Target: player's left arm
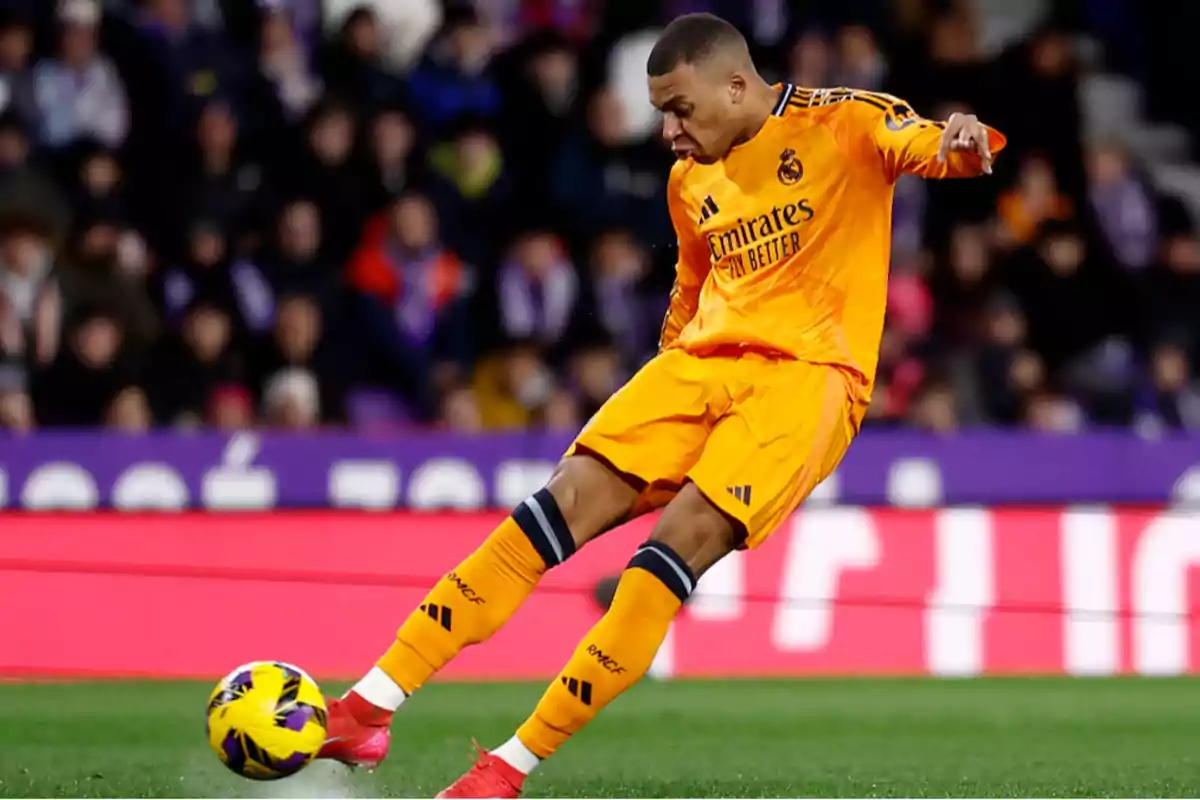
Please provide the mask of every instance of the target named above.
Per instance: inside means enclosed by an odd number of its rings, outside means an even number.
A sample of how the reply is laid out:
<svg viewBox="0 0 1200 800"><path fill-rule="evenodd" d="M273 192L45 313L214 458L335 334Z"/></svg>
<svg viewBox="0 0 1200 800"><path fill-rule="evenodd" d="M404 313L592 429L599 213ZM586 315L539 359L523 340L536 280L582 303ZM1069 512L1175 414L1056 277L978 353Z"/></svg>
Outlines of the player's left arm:
<svg viewBox="0 0 1200 800"><path fill-rule="evenodd" d="M922 118L905 102L889 95L871 94L859 106L871 140L881 156L889 179L893 180L906 173L928 178L970 177L991 173L994 158L1006 145L1006 137L995 129L984 124L973 114L953 113L945 123Z"/></svg>

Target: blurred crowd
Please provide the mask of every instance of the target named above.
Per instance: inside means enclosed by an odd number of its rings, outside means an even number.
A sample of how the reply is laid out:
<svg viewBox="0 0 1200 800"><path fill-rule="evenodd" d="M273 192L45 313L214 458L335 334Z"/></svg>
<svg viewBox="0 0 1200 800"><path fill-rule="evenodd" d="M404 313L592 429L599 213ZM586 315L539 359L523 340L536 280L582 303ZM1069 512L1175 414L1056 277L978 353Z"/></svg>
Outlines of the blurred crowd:
<svg viewBox="0 0 1200 800"><path fill-rule="evenodd" d="M897 189L889 312L870 423L947 431L980 424L1065 432L1106 425L1200 430L1200 240L1181 203L1155 192L1121 142L1082 140L1075 34L1093 18L1087 0L1050 16L1031 36L985 59L971 2L845 0L797 3L780 0L476 0L258 0L0 0L0 426L218 427L433 426L462 431L519 428L574 430L654 351L672 275L675 248L663 192L670 161L646 98L644 63L658 26L681 12L710 9L746 31L765 77L810 86L851 86L901 95L928 117L969 109L1006 132L1011 143L990 180L933 183L904 178ZM1143 51L1110 48L1125 70L1151 69Z"/></svg>

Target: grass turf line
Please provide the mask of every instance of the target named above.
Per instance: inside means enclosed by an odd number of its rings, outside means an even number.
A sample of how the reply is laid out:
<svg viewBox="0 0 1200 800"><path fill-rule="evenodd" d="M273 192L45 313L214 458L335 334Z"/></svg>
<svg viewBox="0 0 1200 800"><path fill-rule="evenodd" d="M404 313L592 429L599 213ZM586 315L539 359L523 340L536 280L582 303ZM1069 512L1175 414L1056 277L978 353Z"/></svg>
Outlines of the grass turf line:
<svg viewBox="0 0 1200 800"><path fill-rule="evenodd" d="M1200 680L1111 679L851 680L644 682L613 704L529 780L529 796L654 797L940 796L1075 797L1200 797ZM351 774L337 765L317 764L292 779L271 783L252 783L227 772L207 748L202 727L208 683L0 684L0 797L430 797L468 768L471 736L491 747L508 737L537 701L542 684L434 684L415 696L397 717L391 756L375 775Z"/></svg>

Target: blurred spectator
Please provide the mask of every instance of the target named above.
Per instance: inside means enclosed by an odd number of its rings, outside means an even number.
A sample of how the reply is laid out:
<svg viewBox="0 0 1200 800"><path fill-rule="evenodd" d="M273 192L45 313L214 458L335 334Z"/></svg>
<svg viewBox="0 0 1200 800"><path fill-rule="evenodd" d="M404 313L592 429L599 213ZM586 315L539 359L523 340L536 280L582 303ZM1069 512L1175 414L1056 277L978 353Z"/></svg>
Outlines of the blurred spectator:
<svg viewBox="0 0 1200 800"><path fill-rule="evenodd" d="M387 47L380 51L389 69L404 71L418 59L441 22L441 4L436 0L409 0L399 3L388 0L324 0L323 4L326 28L331 30L343 27L348 17L357 9L365 9L375 17L382 30L380 34L387 42Z"/></svg>
<svg viewBox="0 0 1200 800"><path fill-rule="evenodd" d="M299 121L321 97L322 82L312 69L309 58L286 10L269 6L263 10L258 47L258 76L262 84L262 95L275 103L284 124ZM271 126L270 114L266 113L263 123L274 134L280 133Z"/></svg>
<svg viewBox="0 0 1200 800"><path fill-rule="evenodd" d="M926 181L912 175L903 175L896 181L893 201L892 222L892 254L903 257L916 254L925 245L925 221L927 202Z"/></svg>
<svg viewBox="0 0 1200 800"><path fill-rule="evenodd" d="M55 238L65 235L69 217L69 210L60 190L54 183L51 175L30 162L30 142L26 129L14 114L7 112L0 114L0 216L15 214L35 217L45 222Z"/></svg>
<svg viewBox="0 0 1200 800"><path fill-rule="evenodd" d="M666 311L667 302L660 292L647 290L646 282L651 264L648 254L626 230L614 229L601 234L593 243L590 259L590 291L595 307L595 319L614 343L626 368L639 367L657 351L661 320Z"/></svg>
<svg viewBox="0 0 1200 800"><path fill-rule="evenodd" d="M226 431L240 430L252 427L256 421L255 405L254 398L250 391L244 387L234 384L216 387L210 397L206 417L208 423L219 430Z"/></svg>
<svg viewBox="0 0 1200 800"><path fill-rule="evenodd" d="M26 361L44 366L53 361L58 353L61 320L63 307L59 278L55 272L54 255L47 233L32 219L11 218L0 231L0 350L9 362Z"/></svg>
<svg viewBox="0 0 1200 800"><path fill-rule="evenodd" d="M873 34L868 28L860 25L850 25L840 29L837 39L838 67L833 80L835 85L856 87L872 91L878 91L884 88L888 68L887 63L878 47Z"/></svg>
<svg viewBox="0 0 1200 800"><path fill-rule="evenodd" d="M389 204L409 186L414 176L413 152L416 144L416 132L407 115L397 109L389 109L381 112L371 121L367 149L365 181L370 188L369 194L370 210L377 211Z"/></svg>
<svg viewBox="0 0 1200 800"><path fill-rule="evenodd" d="M940 434L954 433L958 428L958 417L954 392L950 386L942 383L935 383L921 389L913 401L909 415L910 423L914 428Z"/></svg>
<svg viewBox="0 0 1200 800"><path fill-rule="evenodd" d="M960 8L942 14L934 20L929 35L929 57L919 75L912 82L914 90L905 92L905 98L917 108L935 108L950 101L981 112L992 104L992 85L990 77L990 66L980 54L975 28L970 18Z"/></svg>
<svg viewBox="0 0 1200 800"><path fill-rule="evenodd" d="M593 32L597 7L606 4L575 0L495 0L480 4L479 11L506 41L516 36L533 32L551 30L576 44L583 44Z"/></svg>
<svg viewBox="0 0 1200 800"><path fill-rule="evenodd" d="M978 391L973 392L972 398L979 406L976 416L991 423L1011 425L1019 421L1025 398L1032 392L1039 391L1043 388L1045 371L1040 356L1028 349L1027 324L1014 297L999 292L986 304L981 346L978 351L977 364Z"/></svg>
<svg viewBox="0 0 1200 800"><path fill-rule="evenodd" d="M1043 433L1060 434L1076 433L1084 429L1084 415L1077 403L1065 396L1049 392L1034 394L1028 401L1025 408L1025 422L1032 430Z"/></svg>
<svg viewBox="0 0 1200 800"><path fill-rule="evenodd" d="M408 84L412 101L420 113L420 121L429 132L442 130L464 116L490 117L499 111L501 100L498 90L487 68L492 57L495 41L492 34L474 12L465 9L448 19L443 30L425 58L411 73Z"/></svg>
<svg viewBox="0 0 1200 800"><path fill-rule="evenodd" d="M241 312L239 293L232 271L227 239L221 226L213 221L200 219L195 222L188 236L185 255L178 263L167 267L159 274L165 322L170 326L178 328L186 311L196 302L202 302L217 308Z"/></svg>
<svg viewBox="0 0 1200 800"><path fill-rule="evenodd" d="M97 145L85 145L78 147L78 169L71 187L71 203L77 222L104 219L112 221L127 221L128 213L124 190L124 176L117 152Z"/></svg>
<svg viewBox="0 0 1200 800"><path fill-rule="evenodd" d="M1130 317L1125 306L1118 301L1119 293L1116 277L1106 263L1093 254L1078 230L1066 223L1045 227L1034 250L1027 250L1020 254L1014 268L1014 282L1029 319L1030 342L1045 361L1047 369L1091 403L1090 410L1095 417L1122 417L1127 410L1120 398L1127 388L1132 368L1132 352L1127 345Z"/></svg>
<svg viewBox="0 0 1200 800"><path fill-rule="evenodd" d="M388 70L384 63L384 33L375 9L369 4L358 4L344 19L338 39L328 47L324 57L323 72L333 92L364 111L393 106L401 100L402 85L398 76Z"/></svg>
<svg viewBox="0 0 1200 800"><path fill-rule="evenodd" d="M548 347L560 344L570 329L579 297L579 282L577 273L560 241L550 231L536 230L518 237L511 247L508 259L501 267L498 288L501 325L504 333L513 339L533 339Z"/></svg>
<svg viewBox="0 0 1200 800"><path fill-rule="evenodd" d="M882 338L876 385L867 414L867 422L876 425L893 425L907 417L910 403L925 377L925 366L908 350L909 340L897 327L885 324Z"/></svg>
<svg viewBox="0 0 1200 800"><path fill-rule="evenodd" d="M619 352L603 337L596 337L593 341L586 343L575 352L569 365L571 382L576 399L575 417L573 421L578 422L580 417L586 419L596 413L603 404L621 385L628 377L628 373L622 369ZM552 413L548 407L543 414ZM565 408L556 410L565 414Z"/></svg>
<svg viewBox="0 0 1200 800"><path fill-rule="evenodd" d="M190 427L200 424L215 390L230 384L240 384L240 369L236 352L233 348L233 325L227 313L199 300L191 305L184 316L180 330L164 337L151 362L148 388L155 417L163 424Z"/></svg>
<svg viewBox="0 0 1200 800"><path fill-rule="evenodd" d="M817 31L809 31L800 37L792 47L789 58L788 81L799 86L812 87L828 86L833 84L834 64L834 54L826 37Z"/></svg>
<svg viewBox="0 0 1200 800"><path fill-rule="evenodd" d="M76 323L69 328L67 346L50 367L39 376L34 387L38 424L46 426L99 426L104 424L114 400L126 389L134 384L135 377L132 364L124 351L124 330L112 316L98 309L80 311Z"/></svg>
<svg viewBox="0 0 1200 800"><path fill-rule="evenodd" d="M20 432L27 432L33 429L36 423L32 401L28 393L23 372L10 370L9 365L0 365L0 428Z"/></svg>
<svg viewBox="0 0 1200 800"><path fill-rule="evenodd" d="M21 127L27 130L35 130L39 121L39 113L34 92L31 58L33 53L33 31L29 21L16 14L9 13L0 18L0 112L11 115Z"/></svg>
<svg viewBox="0 0 1200 800"><path fill-rule="evenodd" d="M1152 354L1149 378L1139 391L1137 415L1134 422L1140 432L1147 434L1159 433L1165 430L1200 431L1200 386L1196 383L1186 351L1177 345L1168 343L1159 346Z"/></svg>
<svg viewBox="0 0 1200 800"><path fill-rule="evenodd" d="M926 281L927 265L923 253L898 259L894 259L888 289L887 310L889 323L912 342L921 342L925 340L933 324L932 297Z"/></svg>
<svg viewBox="0 0 1200 800"><path fill-rule="evenodd" d="M443 428L456 433L469 434L475 434L483 431L483 418L477 402L474 390L466 386L453 389L446 394L442 400L439 418Z"/></svg>
<svg viewBox="0 0 1200 800"><path fill-rule="evenodd" d="M483 359L476 371L473 384L484 429L495 430L526 428L537 423L556 395L556 381L553 373L542 357L540 345L530 340L514 339L506 347Z"/></svg>
<svg viewBox="0 0 1200 800"><path fill-rule="evenodd" d="M291 430L301 430L316 427L320 421L321 409L317 379L309 371L299 368L292 367L281 370L269 379L265 387L263 405L268 426Z"/></svg>
<svg viewBox="0 0 1200 800"><path fill-rule="evenodd" d="M1084 186L1081 137L1082 115L1080 108L1079 74L1072 43L1067 33L1048 25L1013 46L1000 58L998 66L1003 78L1002 102L995 104L999 113L998 122L1023 152L1040 152L1054 165L1059 185L1068 196L1081 197Z"/></svg>
<svg viewBox="0 0 1200 800"><path fill-rule="evenodd" d="M986 304L997 288L996 276L992 269L992 258L986 230L980 225L959 225L952 233L947 254L935 270L931 288L936 314L935 325L938 338L950 347L972 346L982 340L982 323Z"/></svg>
<svg viewBox="0 0 1200 800"><path fill-rule="evenodd" d="M1200 283L1200 237L1190 232L1172 236L1163 243L1159 260L1146 272L1140 310L1140 339L1149 346L1164 341L1179 342L1195 359L1200 358Z"/></svg>
<svg viewBox="0 0 1200 800"><path fill-rule="evenodd" d="M1158 244L1157 222L1153 199L1143 183L1133 174L1127 152L1114 143L1105 143L1093 147L1088 156L1088 198L1098 229L1120 265L1126 269L1139 270L1147 266L1155 257Z"/></svg>
<svg viewBox="0 0 1200 800"><path fill-rule="evenodd" d="M1029 320L1030 342L1044 357L1052 370L1088 353L1111 336L1121 332L1121 319L1112 276L1104 263L1093 256L1078 229L1066 223L1045 227L1034 248L1021 251L1013 268L1013 281Z"/></svg>
<svg viewBox="0 0 1200 800"><path fill-rule="evenodd" d="M547 401L542 410L541 417L541 423L543 428L548 431L561 433L574 434L580 429L585 419L576 399L571 393L564 391L556 391Z"/></svg>
<svg viewBox="0 0 1200 800"><path fill-rule="evenodd" d="M81 227L60 273L64 294L71 306L105 308L120 325L130 350L140 352L148 349L158 335L159 325L158 313L145 283L145 265L140 245L125 238L138 236L121 229L119 220L96 215L86 226Z"/></svg>
<svg viewBox="0 0 1200 800"><path fill-rule="evenodd" d="M95 139L109 147L117 147L123 143L129 128L129 109L124 86L112 63L99 52L98 44L101 9L95 0L62 0L59 9L60 26L57 56L38 62L33 74L34 94L40 117L40 140L44 145L55 148L69 145L82 138Z"/></svg>
<svg viewBox="0 0 1200 800"><path fill-rule="evenodd" d="M167 191L183 189L185 200L176 205L183 215L182 219L174 221L177 230L185 230L188 224L200 217L219 223L223 230L237 232L249 223L255 197L263 179L263 168L249 157L240 135L239 124L228 104L222 100L213 100L204 104L196 125L195 154L184 166L185 172L172 178L173 186Z"/></svg>
<svg viewBox="0 0 1200 800"><path fill-rule="evenodd" d="M254 380L265 398L266 388L273 376L284 370L302 370L314 376L318 381L321 418L335 420L341 417L340 408L342 400L336 390L340 377L335 371L328 339L322 339L323 327L320 308L311 298L301 295L283 298L278 309L277 320L268 340L260 347L254 370L257 376Z"/></svg>
<svg viewBox="0 0 1200 800"><path fill-rule="evenodd" d="M138 96L143 107L139 120L148 125L151 119L157 122L153 129L165 134L183 130L198 104L209 98L222 96L235 108L242 108L248 71L223 39L213 31L193 23L187 0L145 0L138 25L135 59L123 73L126 80L137 79L129 90Z"/></svg>
<svg viewBox="0 0 1200 800"><path fill-rule="evenodd" d="M357 251L348 266L347 279L356 296L355 315L364 343L370 348L375 365L383 370L382 380L403 392L419 417L428 420L435 412L436 392L469 369L473 354L469 306L472 283L471 268L439 240L436 212L426 197L408 193L369 223Z"/></svg>
<svg viewBox="0 0 1200 800"><path fill-rule="evenodd" d="M589 102L586 132L567 142L554 165L551 195L575 232L587 239L606 227L618 226L632 230L641 240L657 243L670 239L670 222L666 207L665 183L662 177L667 166L663 149L630 140L621 103L611 91L602 88Z"/></svg>
<svg viewBox="0 0 1200 800"><path fill-rule="evenodd" d="M514 208L514 180L509 171L499 144L490 128L481 122L469 120L464 122L452 140L434 145L430 153L431 178L428 182L427 192L437 209L444 237L464 258L473 263L490 262L496 254L495 242L501 240L509 234L521 209Z"/></svg>
<svg viewBox="0 0 1200 800"><path fill-rule="evenodd" d="M275 236L257 260L257 266L272 297L291 294L302 294L314 298L319 304L326 305L330 302L340 279L340 271L334 261L327 259L323 253L323 238L320 211L314 203L306 200L294 200L284 207L279 216Z"/></svg>
<svg viewBox="0 0 1200 800"><path fill-rule="evenodd" d="M142 390L136 387L127 387L119 392L113 399L107 410L106 417L106 425L113 429L127 433L138 434L145 433L153 427L153 417L148 400Z"/></svg>
<svg viewBox="0 0 1200 800"><path fill-rule="evenodd" d="M522 184L535 189L549 186L554 176L555 161L546 155L558 153L574 127L580 87L579 58L563 39L553 34L543 34L525 42L510 53L510 58L517 61L516 72L506 89L501 121L502 143ZM541 193L535 190L524 202L536 201Z"/></svg>
<svg viewBox="0 0 1200 800"><path fill-rule="evenodd" d="M1006 246L1018 246L1030 243L1044 222L1069 220L1074 218L1074 208L1071 200L1059 191L1053 167L1049 161L1040 157L1029 157L1022 161L1016 185L1000 197L997 212L1000 225L998 233L1000 242Z"/></svg>
<svg viewBox="0 0 1200 800"><path fill-rule="evenodd" d="M306 148L298 163L289 163L284 166L285 174L280 176L281 189L287 196L312 198L320 211L326 256L337 261L345 259L353 250L368 212L365 184L353 160L357 121L350 108L334 102L317 107L310 117L307 127Z"/></svg>

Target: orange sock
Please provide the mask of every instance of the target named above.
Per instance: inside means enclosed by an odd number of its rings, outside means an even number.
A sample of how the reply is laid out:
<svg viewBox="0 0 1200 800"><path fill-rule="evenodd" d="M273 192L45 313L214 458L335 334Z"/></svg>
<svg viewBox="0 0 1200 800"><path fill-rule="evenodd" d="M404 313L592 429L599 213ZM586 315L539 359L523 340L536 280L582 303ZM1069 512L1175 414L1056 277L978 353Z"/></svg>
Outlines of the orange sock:
<svg viewBox="0 0 1200 800"><path fill-rule="evenodd" d="M639 680L649 668L666 635L671 622L694 587L695 578L686 564L672 549L658 542L650 541L641 546L622 575L611 606L606 614L582 640L565 668L546 691L532 715L517 731L516 738L539 759L548 757L616 697Z"/></svg>
<svg viewBox="0 0 1200 800"><path fill-rule="evenodd" d="M544 488L521 504L474 553L439 580L423 601L398 630L396 641L376 664L407 695L415 691L465 647L488 639L512 616L531 593L545 571L567 559L576 548L552 494Z"/></svg>

